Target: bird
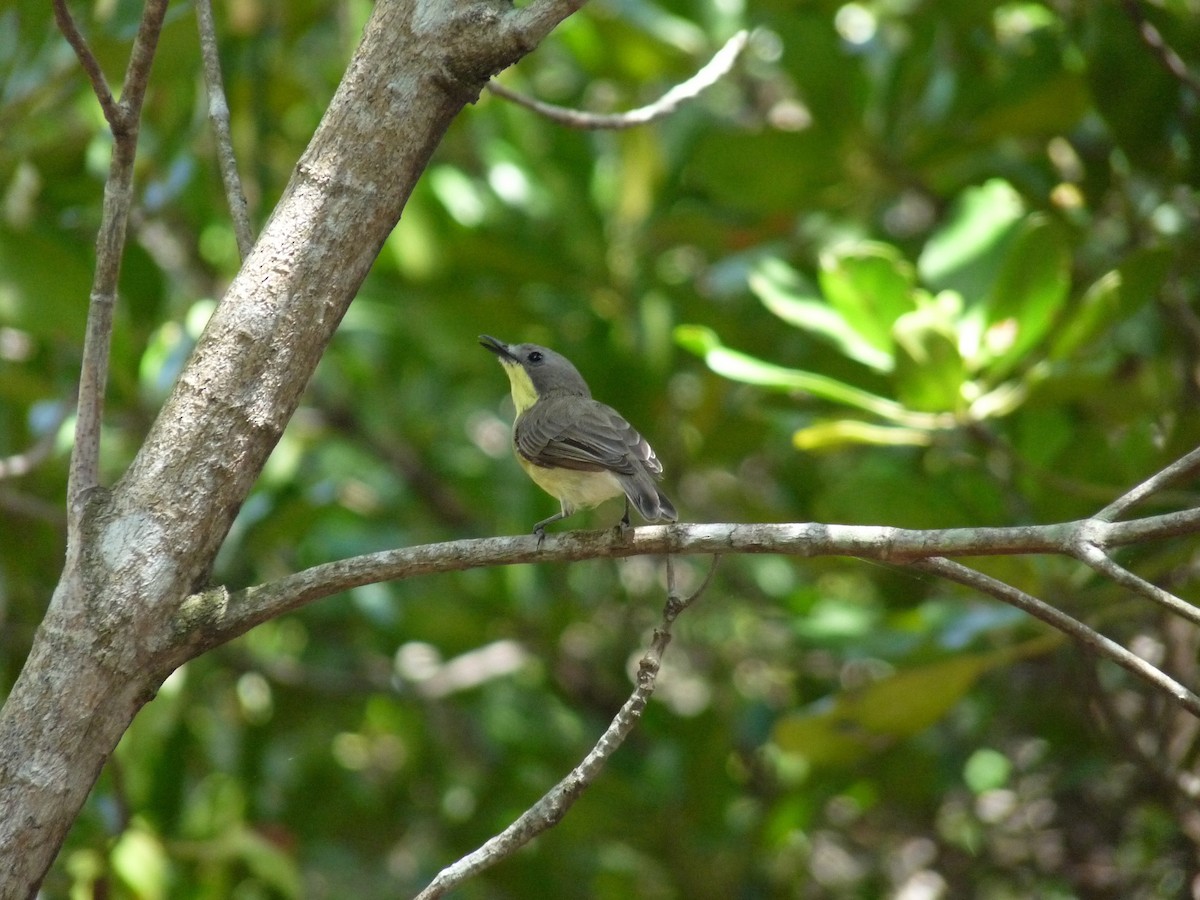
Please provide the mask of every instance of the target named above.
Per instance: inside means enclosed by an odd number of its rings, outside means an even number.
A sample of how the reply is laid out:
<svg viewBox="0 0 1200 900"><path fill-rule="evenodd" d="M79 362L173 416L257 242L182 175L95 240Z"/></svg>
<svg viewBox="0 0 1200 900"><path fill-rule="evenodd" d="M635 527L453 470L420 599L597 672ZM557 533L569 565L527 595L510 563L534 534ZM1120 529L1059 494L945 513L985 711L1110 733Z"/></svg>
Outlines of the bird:
<svg viewBox="0 0 1200 900"><path fill-rule="evenodd" d="M564 356L548 348L530 343L509 344L489 335L479 335L480 345L496 354L509 379L516 413L511 437L517 461L536 484L560 502L560 512L537 523L533 529L541 548L547 525L624 493L625 510L619 526L622 531L630 525L630 503L647 522L676 522L679 516L673 504L655 482L662 478L663 467L646 439L615 409L592 398L591 391L576 367Z"/></svg>

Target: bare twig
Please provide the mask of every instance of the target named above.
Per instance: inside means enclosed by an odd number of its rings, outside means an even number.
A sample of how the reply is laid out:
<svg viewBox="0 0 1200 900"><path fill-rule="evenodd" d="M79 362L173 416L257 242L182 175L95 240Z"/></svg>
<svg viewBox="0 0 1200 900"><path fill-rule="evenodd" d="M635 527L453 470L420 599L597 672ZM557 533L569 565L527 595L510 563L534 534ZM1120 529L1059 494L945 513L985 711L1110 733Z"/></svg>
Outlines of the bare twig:
<svg viewBox="0 0 1200 900"><path fill-rule="evenodd" d="M693 99L728 73L748 41L748 32L740 31L725 43L709 62L688 80L672 88L651 104L621 113L611 114L590 113L545 103L505 87L493 79L487 86L492 93L525 107L555 122L573 128L585 130L618 130L646 124L670 115L682 104Z"/></svg>
<svg viewBox="0 0 1200 900"><path fill-rule="evenodd" d="M1173 482L1200 472L1200 447L1174 462L1140 484L1131 489L1095 514L1094 519L1111 522L1120 517L1129 509Z"/></svg>
<svg viewBox="0 0 1200 900"><path fill-rule="evenodd" d="M708 574L699 588L686 599L676 594L673 563L667 555L668 597L663 609L661 622L654 632L651 643L639 664L635 689L592 749L578 766L502 832L475 850L443 869L415 900L434 900L476 874L509 856L539 834L560 822L575 801L595 780L604 766L638 722L654 690L664 653L671 640L671 629L676 618L708 588L720 557L715 554Z"/></svg>
<svg viewBox="0 0 1200 900"><path fill-rule="evenodd" d="M61 402L57 410L54 419L43 434L26 450L0 459L0 480L22 476L31 471L51 456L53 451L62 425L70 413L72 407L70 402Z"/></svg>
<svg viewBox="0 0 1200 900"><path fill-rule="evenodd" d="M1149 582L1120 565L1094 545L1084 542L1079 545L1074 554L1078 559L1102 575L1140 595L1157 603L1195 624L1200 624L1200 609L1173 594Z"/></svg>
<svg viewBox="0 0 1200 900"><path fill-rule="evenodd" d="M931 558L913 562L914 568L935 574L985 593L1022 610L1061 631L1099 656L1108 659L1169 696L1194 715L1200 716L1200 697L1121 645L1100 634L1085 624L1036 598L1005 583L956 562L942 558Z"/></svg>
<svg viewBox="0 0 1200 900"><path fill-rule="evenodd" d="M1189 69L1187 65L1178 54L1166 41L1157 27L1147 20L1140 0L1122 0L1122 4L1127 14L1134 24L1143 43L1148 47L1155 58L1165 70L1193 93L1195 97L1200 98L1200 80Z"/></svg>
<svg viewBox="0 0 1200 900"><path fill-rule="evenodd" d="M234 228L240 258L244 260L253 246L254 237L247 206L234 152L230 124L230 112L223 84L215 25L210 0L196 0L196 10L208 100L208 112L213 128L219 167Z"/></svg>
<svg viewBox="0 0 1200 900"><path fill-rule="evenodd" d="M78 527L85 495L99 484L99 458L101 429L116 295L130 209L133 201L132 186L140 117L151 65L167 7L167 0L148 0L130 55L120 102L115 104L94 57L66 9L65 0L55 0L57 22L78 55L109 122L115 140L106 184L101 223L97 237L96 264L90 297L79 387L75 435L68 484L68 514L72 530Z"/></svg>
<svg viewBox="0 0 1200 900"><path fill-rule="evenodd" d="M114 133L122 126L123 113L113 95L98 61L78 28L66 4L66 0L53 0L56 23L74 51L90 81L106 119Z"/></svg>

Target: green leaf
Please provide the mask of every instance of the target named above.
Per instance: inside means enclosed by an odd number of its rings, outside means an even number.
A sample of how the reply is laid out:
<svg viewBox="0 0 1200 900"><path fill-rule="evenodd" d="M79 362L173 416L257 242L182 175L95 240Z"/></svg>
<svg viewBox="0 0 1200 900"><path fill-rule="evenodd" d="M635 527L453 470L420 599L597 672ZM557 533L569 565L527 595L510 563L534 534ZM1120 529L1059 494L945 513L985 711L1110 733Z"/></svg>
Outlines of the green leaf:
<svg viewBox="0 0 1200 900"><path fill-rule="evenodd" d="M898 318L916 308L914 295L915 273L896 248L882 243L863 243L848 249L828 251L821 255L820 286L831 305L858 334L877 350L891 354L892 346L892 327Z"/></svg>
<svg viewBox="0 0 1200 900"><path fill-rule="evenodd" d="M916 427L942 427L945 423L937 418L913 413L894 401L867 392L832 378L807 371L782 367L724 347L714 331L703 326L683 325L675 329L676 340L679 345L701 357L713 372L735 381L785 391L796 391L874 414L887 420Z"/></svg>
<svg viewBox="0 0 1200 900"><path fill-rule="evenodd" d="M894 381L897 395L907 408L929 412L957 412L962 404L966 368L959 352L954 323L947 321L940 307L931 304L899 318L895 323L894 330L897 349Z"/></svg>
<svg viewBox="0 0 1200 900"><path fill-rule="evenodd" d="M839 695L830 704L823 704L817 711L807 711L783 717L774 728L774 740L785 750L799 754L816 766L849 765L902 739L923 731L943 717L972 687L981 675L1043 645L1029 642L1024 646L981 654L961 655L901 671L856 691Z"/></svg>
<svg viewBox="0 0 1200 900"><path fill-rule="evenodd" d="M1151 248L1134 254L1117 268L1104 274L1087 289L1077 306L1064 321L1056 333L1049 352L1050 358L1055 361L1063 361L1090 344L1153 298L1167 274L1172 258L1171 252L1164 248Z"/></svg>
<svg viewBox="0 0 1200 900"><path fill-rule="evenodd" d="M0 321L35 335L74 340L82 333L88 307L92 281L91 265L79 248L59 235L31 230L11 230L0 227Z"/></svg>
<svg viewBox="0 0 1200 900"><path fill-rule="evenodd" d="M964 191L955 204L947 221L928 240L918 260L918 270L923 282L935 289L954 289L971 301L986 295L1000 265L1007 240L1015 231L1024 214L1024 203L1015 189L1003 179L993 179L980 186Z"/></svg>
<svg viewBox="0 0 1200 900"><path fill-rule="evenodd" d="M111 859L113 868L121 880L133 890L136 896L145 900L153 900L167 896L169 861L166 851L158 837L139 827L133 827L124 831L112 850Z"/></svg>
<svg viewBox="0 0 1200 900"><path fill-rule="evenodd" d="M847 445L902 446L927 446L932 443L930 430L877 425L852 419L822 420L813 425L797 430L792 437L793 445L796 449L808 452L838 449Z"/></svg>
<svg viewBox="0 0 1200 900"><path fill-rule="evenodd" d="M894 363L891 354L875 346L850 325L840 311L823 300L811 295L809 287L799 273L778 258L769 257L760 261L751 272L748 283L751 290L769 311L792 326L800 328L826 340L838 348L844 355L877 371L890 372Z"/></svg>
<svg viewBox="0 0 1200 900"><path fill-rule="evenodd" d="M1046 336L1052 324L1060 314L1069 292L1071 259L1066 235L1062 227L1044 215L1036 214L1029 217L1019 230L1005 257L1003 265L982 310L985 328L980 353L987 374L994 380L999 380Z"/></svg>

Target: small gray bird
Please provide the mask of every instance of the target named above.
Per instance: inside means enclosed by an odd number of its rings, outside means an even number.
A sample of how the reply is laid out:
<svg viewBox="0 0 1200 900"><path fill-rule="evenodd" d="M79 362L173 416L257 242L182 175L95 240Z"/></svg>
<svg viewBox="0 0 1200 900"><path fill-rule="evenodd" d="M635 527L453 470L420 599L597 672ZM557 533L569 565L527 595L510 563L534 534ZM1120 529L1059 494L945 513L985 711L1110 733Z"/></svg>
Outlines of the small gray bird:
<svg viewBox="0 0 1200 900"><path fill-rule="evenodd" d="M614 409L593 399L585 381L571 361L551 349L532 344L509 344L487 335L480 335L480 344L497 355L510 381L516 414L513 430L513 443L517 461L535 483L560 502L561 512L537 523L533 530L542 544L546 525L624 493L626 510L620 524L628 527L630 502L648 522L676 522L677 511L655 482L662 476L662 466L647 441Z"/></svg>

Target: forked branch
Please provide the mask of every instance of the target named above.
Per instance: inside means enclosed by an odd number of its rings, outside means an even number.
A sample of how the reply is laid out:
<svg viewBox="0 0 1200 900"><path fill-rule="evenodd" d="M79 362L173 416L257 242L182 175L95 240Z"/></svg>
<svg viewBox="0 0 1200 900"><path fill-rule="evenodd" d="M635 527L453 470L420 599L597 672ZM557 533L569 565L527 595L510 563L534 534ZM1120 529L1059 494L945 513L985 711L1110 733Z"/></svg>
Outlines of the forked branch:
<svg viewBox="0 0 1200 900"><path fill-rule="evenodd" d="M86 494L99 484L100 437L118 282L130 211L133 203L133 179L139 124L151 67L166 12L167 0L148 0L133 44L119 101L115 101L98 62L71 15L64 0L54 0L56 20L88 76L112 132L114 141L96 246L96 264L90 296L78 394L75 436L70 467L68 491L68 528L73 534L78 532Z"/></svg>

